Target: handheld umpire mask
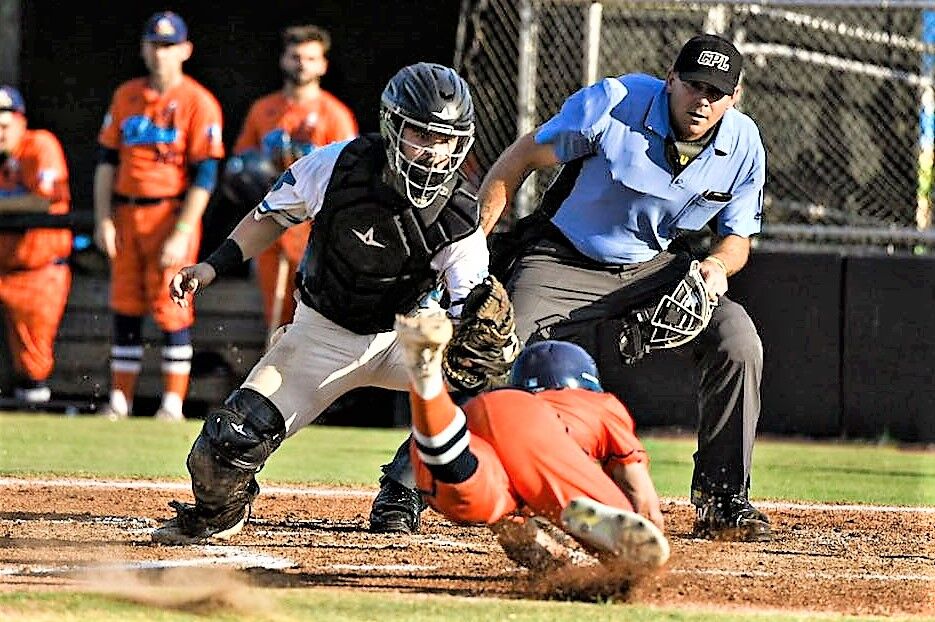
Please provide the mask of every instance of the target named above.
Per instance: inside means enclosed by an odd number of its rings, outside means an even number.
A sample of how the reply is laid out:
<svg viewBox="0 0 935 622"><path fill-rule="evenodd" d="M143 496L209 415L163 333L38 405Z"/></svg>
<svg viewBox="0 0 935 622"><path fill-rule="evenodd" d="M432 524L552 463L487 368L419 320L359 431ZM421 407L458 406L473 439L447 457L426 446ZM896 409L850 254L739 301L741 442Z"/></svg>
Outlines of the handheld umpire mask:
<svg viewBox="0 0 935 622"><path fill-rule="evenodd" d="M623 324L620 334L619 349L624 363L631 364L653 350L676 348L689 342L696 337L707 327L717 303L709 294L699 268L699 261L693 260L686 275L676 285L672 292L664 295L655 306L635 311Z"/></svg>

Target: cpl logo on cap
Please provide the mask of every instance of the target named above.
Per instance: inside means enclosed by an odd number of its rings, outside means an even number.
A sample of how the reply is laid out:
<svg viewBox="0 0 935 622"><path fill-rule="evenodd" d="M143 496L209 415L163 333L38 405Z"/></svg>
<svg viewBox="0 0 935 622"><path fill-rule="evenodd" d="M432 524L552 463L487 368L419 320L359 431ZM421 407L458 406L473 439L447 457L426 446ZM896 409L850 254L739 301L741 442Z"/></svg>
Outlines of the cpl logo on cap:
<svg viewBox="0 0 935 622"><path fill-rule="evenodd" d="M176 34L176 30L170 19L167 17L161 17L156 23L154 27L155 34L159 36L168 37L174 36Z"/></svg>
<svg viewBox="0 0 935 622"><path fill-rule="evenodd" d="M719 52L709 51L702 51L697 60L698 65L712 67L725 72L729 71L730 69L729 57L725 54Z"/></svg>
<svg viewBox="0 0 935 622"><path fill-rule="evenodd" d="M12 97L9 92L5 89L0 89L0 109L8 109L14 107L14 103Z"/></svg>

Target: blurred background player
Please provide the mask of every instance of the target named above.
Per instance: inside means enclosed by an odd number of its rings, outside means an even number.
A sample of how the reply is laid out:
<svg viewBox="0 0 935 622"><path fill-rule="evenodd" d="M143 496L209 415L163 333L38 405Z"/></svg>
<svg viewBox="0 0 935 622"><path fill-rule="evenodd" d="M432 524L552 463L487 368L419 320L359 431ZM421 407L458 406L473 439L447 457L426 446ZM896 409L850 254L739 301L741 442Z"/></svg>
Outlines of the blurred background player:
<svg viewBox="0 0 935 622"><path fill-rule="evenodd" d="M442 353L454 333L451 322L443 313L397 318L396 329L405 357L411 383L412 441L410 448L419 490L431 506L452 520L491 524L509 556L527 567L543 539L537 538L535 522L511 516L517 513L545 518L599 554L607 554L641 566L659 567L668 559L669 546L662 532L663 522L659 499L648 472L646 452L634 432L634 422L620 400L602 390L594 360L580 347L569 342L546 340L525 348L514 363L510 384L514 387L482 393L459 408L448 394L442 368Z"/></svg>
<svg viewBox="0 0 935 622"><path fill-rule="evenodd" d="M301 25L287 28L282 32L282 50L280 65L284 81L282 89L258 99L252 104L233 150L238 156L250 152L258 152L272 162L276 174L267 186L256 192L239 193L235 190L227 193L229 198L241 204L245 211L252 209L261 201L274 180L296 160L316 148L330 143L354 138L358 132L358 125L350 109L333 95L320 87L320 82L328 67L327 55L331 45L331 37L327 31L315 25ZM267 324L272 330L291 321L296 307L294 275L309 238L311 223L306 222L289 229L256 258L257 279L262 293ZM238 171L250 173L250 165L232 158L228 165L225 178L237 175ZM232 180L224 185L225 189L250 187ZM278 307L279 315L274 318L274 307Z"/></svg>
<svg viewBox="0 0 935 622"><path fill-rule="evenodd" d="M67 262L72 247L72 233L68 228L50 229L37 228L19 232L0 231L0 304L4 315L7 343L11 353L15 379L14 397L32 403L48 402L52 394L46 383L54 367L54 342L71 287L71 272ZM0 213L25 212L64 214L70 209L69 177L63 149L58 139L47 130L28 130L24 98L12 86L0 86Z"/></svg>
<svg viewBox="0 0 935 622"><path fill-rule="evenodd" d="M169 281L179 268L196 260L201 236L201 219L217 180L218 162L223 156L221 108L216 98L204 87L183 72L182 65L193 53L185 22L175 13L163 12L153 15L145 24L140 51L150 75L125 82L116 90L99 134L100 158L94 176L95 243L111 259L111 307L113 311L112 382L109 402L100 413L114 420L129 416L143 357L142 318L149 312L163 333L162 366L164 389L157 418L178 421L183 419L182 405L188 390L192 354L191 329L194 319L194 308L176 306L168 296Z"/></svg>

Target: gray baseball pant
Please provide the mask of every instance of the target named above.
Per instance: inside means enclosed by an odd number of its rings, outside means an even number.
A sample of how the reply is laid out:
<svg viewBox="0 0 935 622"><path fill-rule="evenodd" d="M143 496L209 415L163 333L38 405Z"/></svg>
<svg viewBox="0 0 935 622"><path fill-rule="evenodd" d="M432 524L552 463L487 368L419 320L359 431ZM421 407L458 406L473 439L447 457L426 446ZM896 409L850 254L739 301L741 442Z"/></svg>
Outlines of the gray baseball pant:
<svg viewBox="0 0 935 622"><path fill-rule="evenodd" d="M604 266L584 261L579 254L545 243L520 258L507 285L514 306L518 336L525 344L547 338L566 339L577 343L589 351L599 364L617 360L620 311L652 290L671 291L678 279L686 273L690 257L663 252L648 262L619 266ZM755 435L760 409L760 388L763 356L762 345L753 322L742 306L726 297L721 297L708 326L699 336L679 349L688 351L699 371L698 400L698 443L691 489L693 502L700 503L703 496L713 494L747 494ZM635 420L640 421L640 413L634 413Z"/></svg>

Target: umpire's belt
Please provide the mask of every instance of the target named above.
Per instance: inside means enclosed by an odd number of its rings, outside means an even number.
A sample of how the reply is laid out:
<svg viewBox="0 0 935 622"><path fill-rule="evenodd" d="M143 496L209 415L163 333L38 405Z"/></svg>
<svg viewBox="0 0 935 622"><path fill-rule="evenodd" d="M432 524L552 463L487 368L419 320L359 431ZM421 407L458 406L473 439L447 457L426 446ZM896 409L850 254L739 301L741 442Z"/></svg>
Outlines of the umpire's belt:
<svg viewBox="0 0 935 622"><path fill-rule="evenodd" d="M118 205L143 206L151 206L160 204L166 201L183 199L184 194L165 197L133 197L115 193L112 195L113 204Z"/></svg>
<svg viewBox="0 0 935 622"><path fill-rule="evenodd" d="M546 255L556 258L563 264L597 270L608 269L620 269L616 266L601 263L585 255L577 249L559 228L550 221L546 221L541 226L528 252L523 254L529 254L533 253Z"/></svg>

